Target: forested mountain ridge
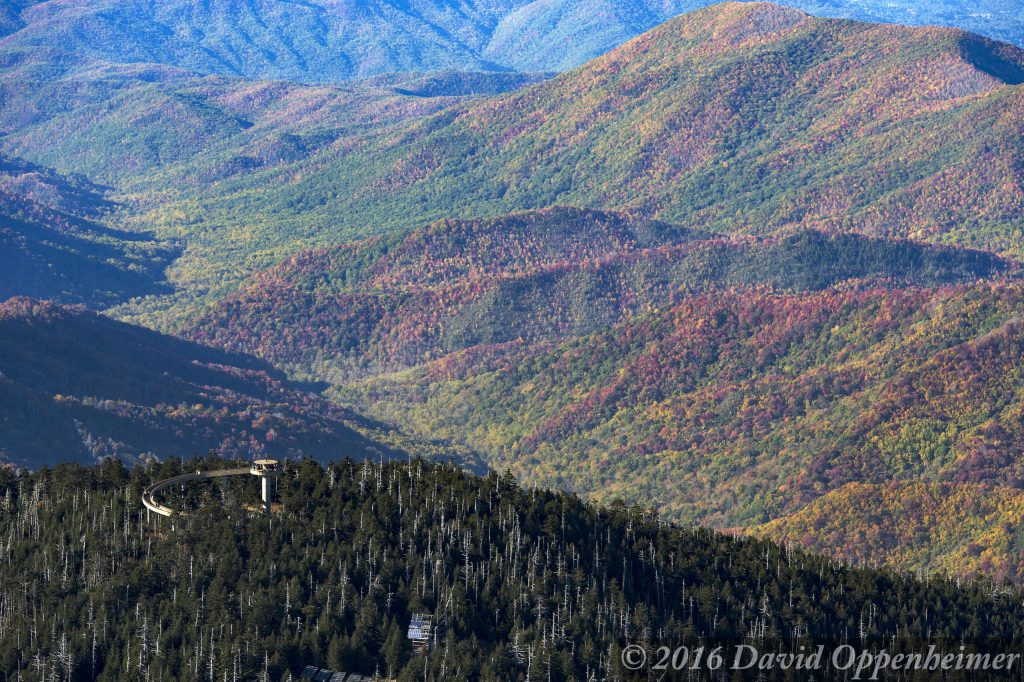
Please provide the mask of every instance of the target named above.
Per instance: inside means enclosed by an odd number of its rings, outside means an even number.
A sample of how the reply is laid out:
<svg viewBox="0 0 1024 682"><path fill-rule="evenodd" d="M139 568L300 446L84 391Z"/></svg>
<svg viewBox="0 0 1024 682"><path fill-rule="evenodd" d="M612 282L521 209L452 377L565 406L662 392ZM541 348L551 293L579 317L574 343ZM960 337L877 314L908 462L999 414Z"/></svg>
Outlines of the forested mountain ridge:
<svg viewBox="0 0 1024 682"><path fill-rule="evenodd" d="M138 209L159 206L191 187L206 187L232 177L290 165L328 147L358 146L360 137L402 120L434 113L479 92L496 93L532 82L538 77L519 74L465 74L397 75L337 86L314 86L226 77L201 78L192 73L156 65L82 65L33 56L7 62L0 73L0 147L8 153L3 172L6 219L0 226L3 230L5 271L0 272L0 296L24 295L107 308L137 296L173 293L176 266L171 265L184 245L208 229L193 219L191 210L175 214L180 223L157 238L146 220L132 220ZM132 190L131 183L143 184L149 191ZM60 192L69 196L47 207ZM47 166L60 167L63 176Z"/></svg>
<svg viewBox="0 0 1024 682"><path fill-rule="evenodd" d="M318 0L300 3L276 0L241 3L168 0L164 2L63 0L8 0L0 4L0 50L14 52L27 50L64 52L83 59L120 63L158 63L201 73L321 83L385 73L447 69L544 71L567 70L598 56L674 16L712 3L707 0L467 0L455 2L436 0ZM982 7L967 0L934 0L924 5L906 0L791 0L790 4L819 15L914 24L934 23L959 27L1020 44L1024 39L1024 22L1012 0L991 0Z"/></svg>
<svg viewBox="0 0 1024 682"><path fill-rule="evenodd" d="M256 358L226 353L111 320L84 310L16 297L0 304L0 465L37 467L71 461L90 463L104 456L136 462L217 451L233 456L265 453L272 456L363 457L393 452L386 430L289 383L280 373Z"/></svg>
<svg viewBox="0 0 1024 682"><path fill-rule="evenodd" d="M419 364L447 353L479 345L562 339L598 331L643 312L674 304L694 293L711 289L768 287L784 291L820 290L835 286L893 286L946 284L1020 275L1018 265L982 252L803 230L767 237L723 237L623 214L566 208L554 208L474 221L441 221L406 235L387 235L331 249L303 253L257 275L209 311L188 321L178 332L195 341L247 353L310 376L343 378L346 369L357 373Z"/></svg>
<svg viewBox="0 0 1024 682"><path fill-rule="evenodd" d="M1024 194L1017 176L1024 126L1024 52L952 29L896 27L812 18L795 10L767 4L727 3L676 18L575 71L512 93L464 103L362 138L358 144L324 148L306 159L181 193L141 212L141 219L160 230L181 234L181 215L188 215L195 248L178 265L182 285L206 287L254 265L253 252L276 261L298 251L390 231L411 229L435 219L480 217L560 205L632 212L695 229L732 233L765 233L792 226L911 238L1017 254L1023 241L1019 216L1024 208Z"/></svg>
<svg viewBox="0 0 1024 682"><path fill-rule="evenodd" d="M537 0L513 12L500 23L486 54L512 54L510 63L520 69L553 69L577 66L579 50L559 49L566 41L575 47L580 44L579 33L584 32L594 36L591 41L604 49L590 50L590 56L594 57L678 14L689 12L714 3L705 0L676 2L653 2L637 8L637 3L607 2L569 2L554 0ZM979 7L978 3L955 0L931 0L925 3L908 0L787 0L784 4L817 16L912 25L930 24L956 27L1024 46L1024 21L1014 0L992 0ZM595 39L603 32L608 36L602 43Z"/></svg>
<svg viewBox="0 0 1024 682"><path fill-rule="evenodd" d="M14 676L83 680L294 679L306 664L411 681L647 679L622 668L620 652L626 644L688 646L746 643L766 652L849 643L859 650L899 652L1018 651L1023 637L1019 592L988 580L957 581L851 568L788 547L668 525L646 510L618 505L597 508L565 493L520 489L509 476L473 477L449 465L339 461L324 468L310 461L288 463L274 492L283 509L271 518L254 517L240 508L257 493L253 481L193 488L172 503L189 503L190 517L148 520L139 500L144 485L181 472L231 465L209 458L126 469L114 461L92 469L68 465L19 476L0 468L1 602L4 606L0 643L0 668ZM413 655L405 631L414 612L431 614L437 627L436 645L425 655ZM1017 679L1012 675L978 673L972 680ZM792 679L792 672L775 670L761 679ZM828 665L815 679L841 679Z"/></svg>
<svg viewBox="0 0 1024 682"><path fill-rule="evenodd" d="M792 226L914 238L1016 254L1023 239L1017 218L1024 201L1015 173L1021 155L1023 62L1019 50L955 30L888 26L818 19L779 6L735 3L715 6L668 22L600 59L552 80L508 94L465 100L464 94L498 92L533 82L517 74L384 79L320 86L196 74L158 64L83 64L39 48L6 53L0 84L0 146L6 153L112 185L122 208L109 222L183 245L185 253L169 271L171 283L190 295L223 286L299 252L387 232L412 230L440 218L476 218L562 205L631 212L697 229L734 233L767 232Z"/></svg>

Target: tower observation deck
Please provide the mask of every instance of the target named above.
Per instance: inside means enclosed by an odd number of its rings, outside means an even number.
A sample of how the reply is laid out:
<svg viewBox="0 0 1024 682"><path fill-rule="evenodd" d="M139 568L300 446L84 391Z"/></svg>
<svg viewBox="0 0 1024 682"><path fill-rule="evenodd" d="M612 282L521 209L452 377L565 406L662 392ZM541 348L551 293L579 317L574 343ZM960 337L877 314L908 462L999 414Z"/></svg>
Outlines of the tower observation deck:
<svg viewBox="0 0 1024 682"><path fill-rule="evenodd" d="M272 496L271 481L279 475L281 468L278 461L269 459L255 460L248 468L224 469L205 472L197 471L193 473L183 474L159 481L147 487L142 493L142 501L148 512L167 517L177 517L186 516L186 513L169 507L158 502L156 496L160 491L173 485L179 484L183 485L188 482L218 478L249 475L258 476L261 480L261 497L264 514L270 515Z"/></svg>
<svg viewBox="0 0 1024 682"><path fill-rule="evenodd" d="M277 476L280 471L280 465L276 460L268 459L255 460L249 470L250 475L260 476L261 480L261 497L263 502L265 515L269 515L271 510L271 491L270 484L273 478Z"/></svg>

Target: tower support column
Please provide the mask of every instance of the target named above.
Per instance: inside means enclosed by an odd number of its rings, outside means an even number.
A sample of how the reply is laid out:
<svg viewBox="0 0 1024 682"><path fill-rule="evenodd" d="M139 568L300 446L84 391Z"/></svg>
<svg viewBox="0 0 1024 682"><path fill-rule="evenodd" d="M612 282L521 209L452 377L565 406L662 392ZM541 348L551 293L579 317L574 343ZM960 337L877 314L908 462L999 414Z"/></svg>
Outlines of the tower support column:
<svg viewBox="0 0 1024 682"><path fill-rule="evenodd" d="M250 471L252 475L260 477L261 481L261 496L264 514L269 516L272 508L272 498L271 481L277 476L280 471L280 464L275 460L264 459L254 461L251 466Z"/></svg>

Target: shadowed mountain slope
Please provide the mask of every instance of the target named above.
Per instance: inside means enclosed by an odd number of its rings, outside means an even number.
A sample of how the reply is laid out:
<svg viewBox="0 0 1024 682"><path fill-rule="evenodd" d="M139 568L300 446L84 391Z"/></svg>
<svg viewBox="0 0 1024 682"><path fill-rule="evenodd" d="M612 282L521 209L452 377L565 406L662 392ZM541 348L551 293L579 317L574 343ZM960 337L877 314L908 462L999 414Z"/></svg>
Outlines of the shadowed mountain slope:
<svg viewBox="0 0 1024 682"><path fill-rule="evenodd" d="M136 296L163 293L170 290L163 282L163 270L178 253L170 245L154 242L149 235L109 229L101 220L116 208L107 200L103 189L79 178L71 178L17 159L0 157L0 300L17 295L43 297L67 303L83 303L98 307L110 306Z"/></svg>
<svg viewBox="0 0 1024 682"><path fill-rule="evenodd" d="M214 451L245 458L264 453L274 456L365 457L384 447L357 432L370 430L370 423L317 397L289 385L278 372L256 359L210 349L111 320L86 311L17 297L0 305L0 455L4 462L35 467L69 461L90 462L107 455L135 462L154 454L161 458Z"/></svg>

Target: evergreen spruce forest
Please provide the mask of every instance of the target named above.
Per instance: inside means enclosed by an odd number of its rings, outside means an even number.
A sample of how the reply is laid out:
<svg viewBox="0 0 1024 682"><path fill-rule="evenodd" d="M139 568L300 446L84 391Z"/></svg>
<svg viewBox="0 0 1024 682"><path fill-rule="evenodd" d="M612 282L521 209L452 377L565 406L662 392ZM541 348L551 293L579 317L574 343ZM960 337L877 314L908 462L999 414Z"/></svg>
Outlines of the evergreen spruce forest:
<svg viewBox="0 0 1024 682"><path fill-rule="evenodd" d="M414 459L404 462L341 461L325 466L310 460L288 462L275 490L275 512L267 518L245 510L258 494L252 482L189 487L165 500L188 516L148 518L139 501L143 486L180 472L223 466L224 460L205 458L128 469L115 460L91 467L67 464L30 473L0 470L0 665L5 681L297 680L306 664L400 680L844 679L829 672L634 673L622 667L621 650L627 645L710 647L743 643L771 653L844 642L863 650L920 651L932 644L943 650L1019 651L1024 638L1021 590L982 578L962 581L843 566L838 562L772 543L666 523L649 510L618 504L595 506L567 493L524 489L508 474L471 475L451 464ZM413 613L433 614L435 625L430 651L415 655L405 634ZM1020 679L1019 674L960 674L943 680ZM938 679L933 672L898 679Z"/></svg>

